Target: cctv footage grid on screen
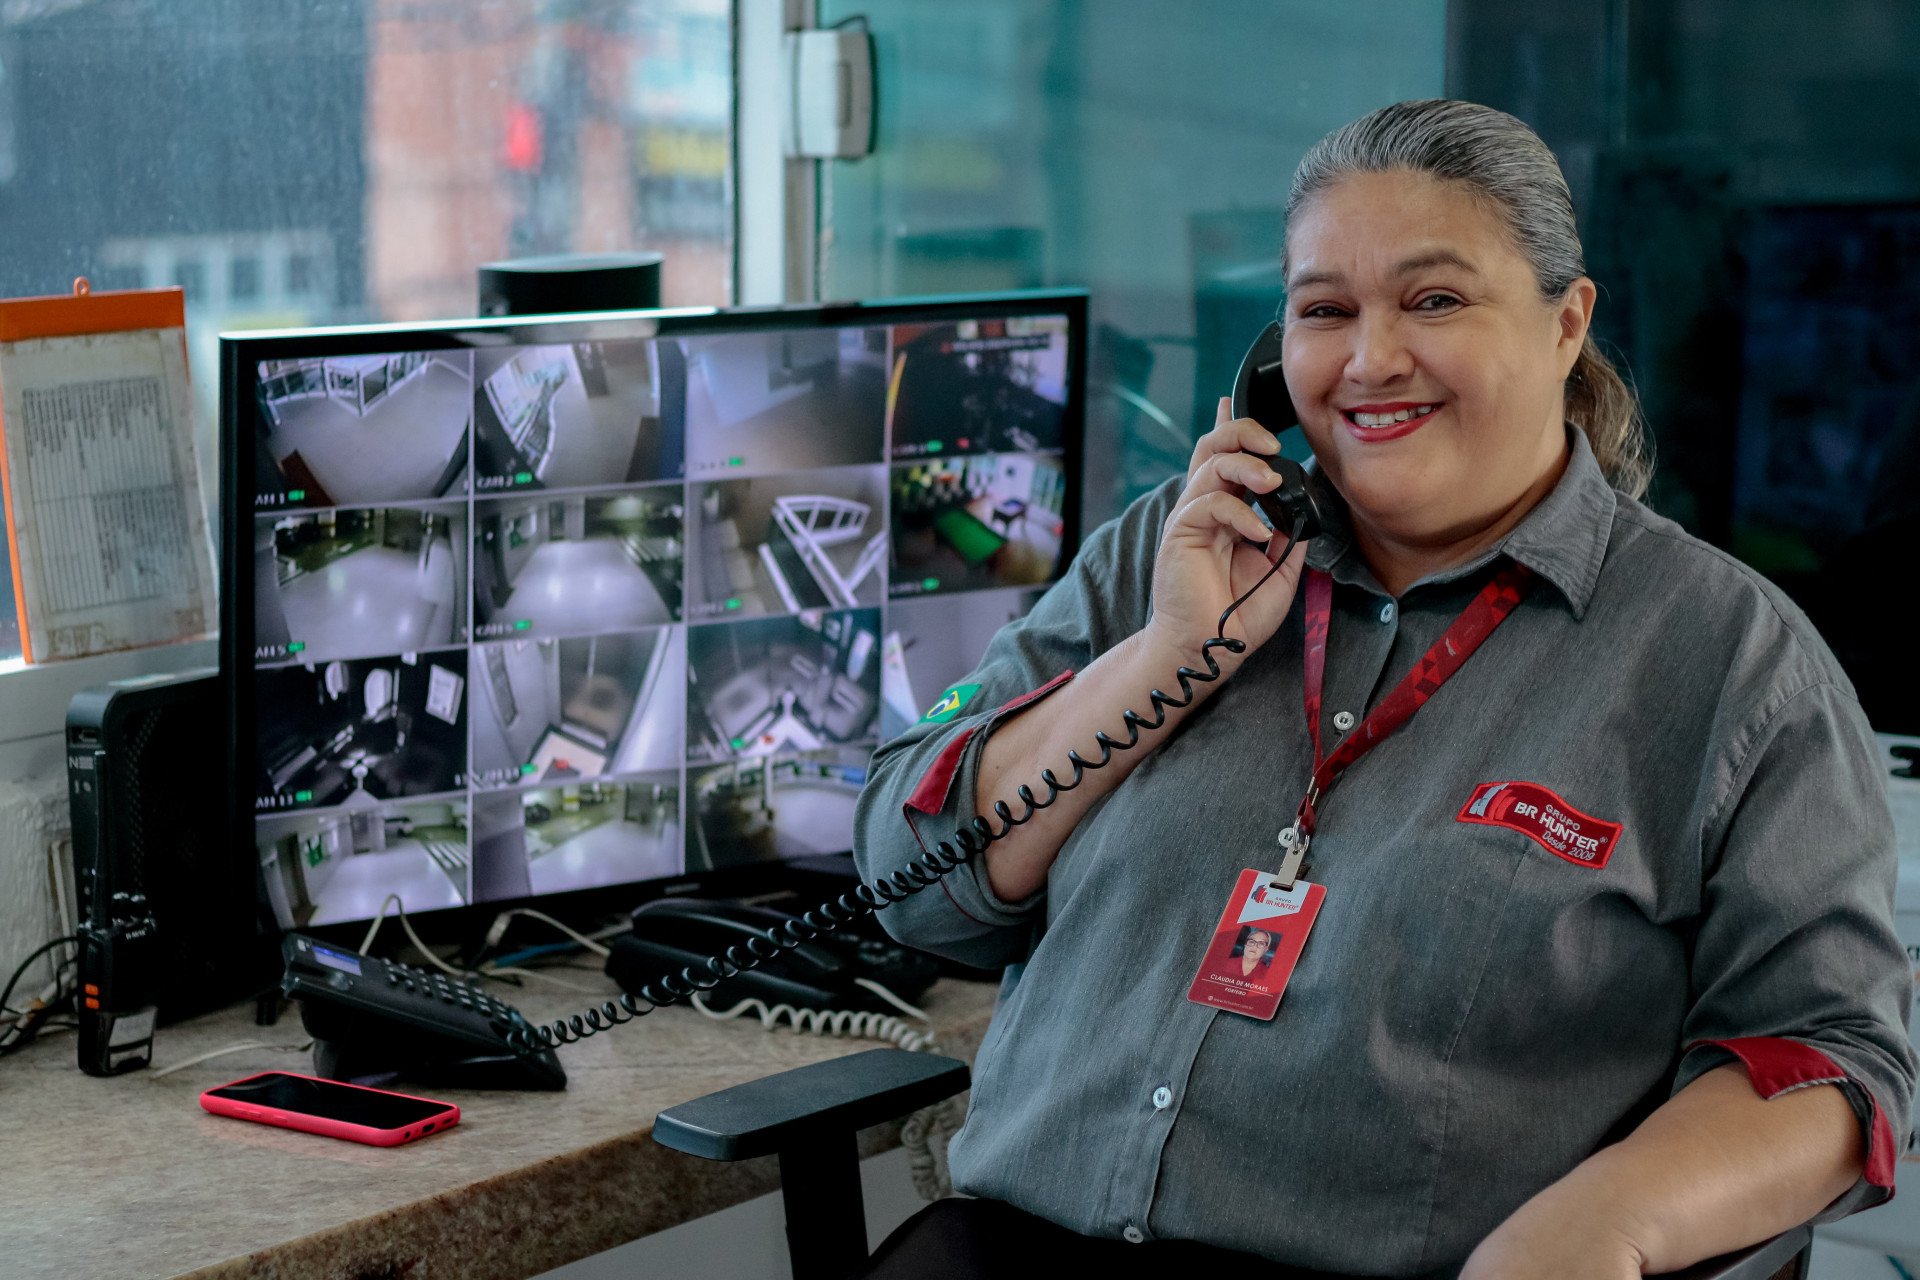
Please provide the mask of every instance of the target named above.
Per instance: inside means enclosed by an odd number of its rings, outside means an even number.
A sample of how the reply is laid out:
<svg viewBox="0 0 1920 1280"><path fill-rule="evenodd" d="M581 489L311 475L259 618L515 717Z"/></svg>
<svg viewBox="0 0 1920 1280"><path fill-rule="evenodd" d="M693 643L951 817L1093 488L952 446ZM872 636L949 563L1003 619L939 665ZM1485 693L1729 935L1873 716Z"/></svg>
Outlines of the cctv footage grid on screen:
<svg viewBox="0 0 1920 1280"><path fill-rule="evenodd" d="M700 332L452 350L394 350L253 360L252 615L253 830L272 900L285 928L370 921L393 894L411 914L846 852L870 753L970 670L995 630L1029 610L1072 551L1070 469L1078 448L1067 314L996 314L977 306L961 319ZM235 542L228 571L244 574L244 545Z"/></svg>

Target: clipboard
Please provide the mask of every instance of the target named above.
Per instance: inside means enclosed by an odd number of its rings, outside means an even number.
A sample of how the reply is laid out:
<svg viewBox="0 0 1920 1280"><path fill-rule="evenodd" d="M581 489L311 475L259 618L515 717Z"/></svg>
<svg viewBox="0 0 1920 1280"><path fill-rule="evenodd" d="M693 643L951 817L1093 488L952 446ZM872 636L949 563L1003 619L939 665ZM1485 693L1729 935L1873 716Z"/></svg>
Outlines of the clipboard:
<svg viewBox="0 0 1920 1280"><path fill-rule="evenodd" d="M195 458L186 351L184 296L180 288L94 292L82 277L71 295L0 300L0 491L22 652L29 664L209 636L216 623L212 549Z"/></svg>

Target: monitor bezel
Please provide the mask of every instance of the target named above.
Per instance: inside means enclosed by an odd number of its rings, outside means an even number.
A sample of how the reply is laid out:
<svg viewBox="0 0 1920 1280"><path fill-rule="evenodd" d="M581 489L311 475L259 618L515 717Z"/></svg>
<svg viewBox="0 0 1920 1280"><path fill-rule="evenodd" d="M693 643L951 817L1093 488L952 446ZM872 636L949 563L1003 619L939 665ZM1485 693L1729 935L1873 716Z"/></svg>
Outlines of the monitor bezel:
<svg viewBox="0 0 1920 1280"><path fill-rule="evenodd" d="M745 331L885 326L969 319L1064 314L1068 319L1068 401L1062 427L1062 465L1068 479L1063 504L1060 572L1063 576L1079 549L1087 400L1088 292L1075 288L726 308L678 308L237 332L220 334L219 464L220 528L220 671L228 715L227 808L231 834L260 866L251 780L257 731L253 693L255 604L252 571L252 522L260 515L301 510L291 505L256 508L253 487L257 460L253 410L260 362L294 357L359 355L385 351L440 351L597 340L625 340ZM730 868L406 914L426 940L476 951L488 926L501 912L529 906L582 925L663 896L756 897L792 891L827 893L844 888L854 867L848 853ZM365 920L301 928L313 937L356 945L369 926Z"/></svg>

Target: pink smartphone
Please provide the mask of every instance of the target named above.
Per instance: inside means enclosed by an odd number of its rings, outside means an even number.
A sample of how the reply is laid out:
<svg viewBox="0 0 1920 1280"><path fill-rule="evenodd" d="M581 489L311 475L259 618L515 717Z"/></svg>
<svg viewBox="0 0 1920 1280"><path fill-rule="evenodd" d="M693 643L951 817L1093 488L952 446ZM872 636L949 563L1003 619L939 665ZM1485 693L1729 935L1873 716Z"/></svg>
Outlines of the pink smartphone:
<svg viewBox="0 0 1920 1280"><path fill-rule="evenodd" d="M265 1072L210 1089L200 1096L201 1106L209 1113L379 1146L395 1146L453 1127L460 1119L459 1108L453 1104L285 1072Z"/></svg>

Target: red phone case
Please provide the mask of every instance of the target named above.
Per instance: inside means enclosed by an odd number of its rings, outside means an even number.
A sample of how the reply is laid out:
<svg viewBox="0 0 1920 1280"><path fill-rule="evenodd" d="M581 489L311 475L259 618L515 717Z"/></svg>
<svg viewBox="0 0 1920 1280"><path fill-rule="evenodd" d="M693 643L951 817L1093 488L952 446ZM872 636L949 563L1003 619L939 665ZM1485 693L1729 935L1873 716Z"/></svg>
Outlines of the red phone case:
<svg viewBox="0 0 1920 1280"><path fill-rule="evenodd" d="M288 1072L273 1071L259 1073L214 1087L218 1089L230 1088L274 1074L316 1081L332 1088L348 1089L403 1098L444 1108L441 1112L397 1129L380 1129L298 1112L293 1112L216 1096L214 1090L203 1092L199 1099L202 1108L212 1114L286 1128L376 1146L395 1146L453 1127L461 1119L458 1105L424 1098Z"/></svg>

